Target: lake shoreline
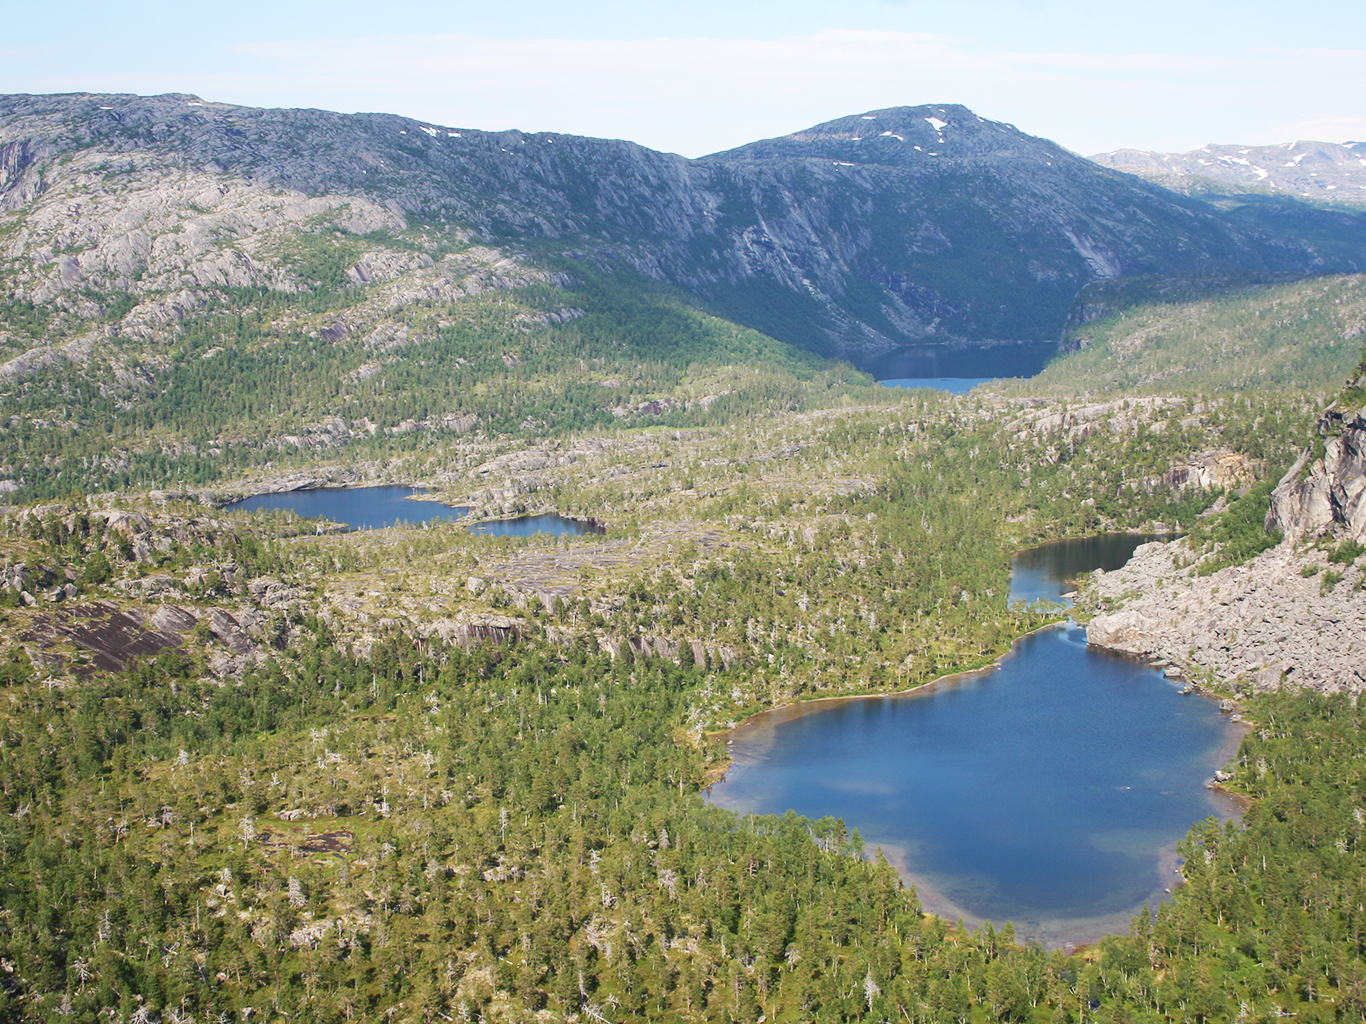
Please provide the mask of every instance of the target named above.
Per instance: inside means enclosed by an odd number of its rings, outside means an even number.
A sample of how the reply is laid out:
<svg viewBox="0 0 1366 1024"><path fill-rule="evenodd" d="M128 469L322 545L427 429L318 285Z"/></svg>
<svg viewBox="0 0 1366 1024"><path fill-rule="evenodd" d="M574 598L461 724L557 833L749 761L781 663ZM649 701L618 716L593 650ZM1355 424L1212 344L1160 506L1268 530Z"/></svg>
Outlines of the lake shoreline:
<svg viewBox="0 0 1366 1024"><path fill-rule="evenodd" d="M945 861L940 853L932 853L942 841L933 825L920 818L949 794L956 793L960 783L934 774L935 757L951 756L957 746L915 745L928 752L929 762L907 778L920 780L907 790L886 771L904 755L895 752L907 742L900 737L921 735L898 725L894 732L864 732L865 726L856 727L863 740L847 740L867 750L885 750L869 762L888 766L864 777L857 773L843 774L836 733L830 733L834 722L920 721L921 714L943 715L937 704L917 713L914 702L898 711L894 705L858 711L833 711L849 702L927 696L965 682L978 697L942 697L957 706L963 699L974 699L976 722L986 710L1004 700L1007 708L1020 703L1016 686L998 693L990 689L992 674L1007 670L1014 685L1031 678L1030 688L1045 687L1038 693L1058 693L1084 716L1091 713L1085 694L1090 692L1091 680L1109 680L1114 669L1101 669L1095 658L1108 665L1127 661L1134 669L1119 669L1118 679L1142 680L1145 687L1163 684L1150 699L1131 689L1116 707L1137 711L1137 701L1153 709L1132 719L1134 726L1168 732L1166 724L1185 720L1175 701L1178 683L1139 659L1123 657L1090 642L1083 623L1060 616L1011 638L1009 647L991 661L900 689L800 698L748 715L733 727L710 735L724 744L724 763L708 772L702 793L708 801L737 813L782 813L779 807L792 807L812 818L835 815L861 831L869 851L878 850L897 871L904 884L914 888L926 913L975 929L990 920L998 929L1012 922L1020 941L1039 941L1048 947L1072 951L1094 943L1106 934L1125 933L1145 905L1152 912L1182 884L1178 845L1191 826L1205 816L1222 821L1238 820L1249 804L1205 776L1190 780L1189 773L1218 771L1235 758L1249 724L1229 721L1218 714L1219 697L1196 690L1192 695L1205 698L1204 707L1190 709L1191 721L1207 722L1200 746L1178 756L1191 759L1182 782L1164 787L1182 794L1174 798L1190 803L1189 818L1180 817L1166 826L1156 824L1163 818L1125 817L1154 800L1173 795L1140 785L1141 776L1114 775L1114 759L1077 750L1064 755L1080 766L1083 794L1087 789L1144 790L1143 803L1115 805L1112 797L1102 824L1085 826L1078 835L1082 850L1092 850L1091 857L1121 853L1140 858L1143 874L1133 874L1117 887L1096 890L1096 895L1109 894L1099 901L1069 896L1071 882L1043 900L1009 895L1012 890L1002 887L1000 895L981 902L979 888L1006 884L989 871L976 877L977 854ZM1129 551L1105 548L1106 535L1094 538L1099 544L1070 551L1060 548L1054 558L1020 559L1021 554L1066 543L1067 537L1016 553L1011 589L1023 578L1023 599L1050 600L1075 587L1075 578L1089 571L1084 560L1097 556L1089 565L1109 569L1132 555L1132 547L1154 539L1151 531L1131 531L1123 535L1131 546ZM1089 662L1057 662L1050 652L1059 644L1088 651ZM1066 688L1058 691L1048 681L1063 664L1085 666L1082 676L1068 668ZM1061 630L1057 639L1041 640L1032 657L1021 650L1031 638ZM1111 736L1117 726L1123 734L1130 718L1108 719L1113 723L1095 737ZM995 848L992 841L983 846L968 832L962 837L984 853ZM1031 742L1032 732L1018 733L1007 749ZM994 728L1014 728L1015 719L1007 710ZM1151 834L1152 845L1145 846L1139 833L1152 828L1165 829ZM995 785L983 778L982 785L1009 793L1016 787ZM912 792L922 792L914 805L900 803ZM1067 916L1068 906L1081 911L1084 916ZM807 715L836 715L828 722ZM1056 869L1048 869L1040 878L1053 877ZM1118 749L1106 738L1106 751ZM1186 731L1172 732L1173 742ZM1090 729L1073 735L1092 736ZM1022 850L1043 850L1026 844ZM1047 907L1060 908L1056 917ZM955 727L973 729L969 722ZM933 798L926 788L942 794ZM1013 655L1023 658L1012 666ZM1160 696L1167 686L1173 693ZM845 801L846 789L854 802ZM1121 765L1120 772L1135 770ZM1116 910L1099 910L1107 904ZM1096 914L1085 912L1096 905ZM995 827L987 825L986 837ZM923 808L911 813L910 806Z"/></svg>
<svg viewBox="0 0 1366 1024"><path fill-rule="evenodd" d="M1002 661L1013 653L1020 642L1040 633L1063 626L1073 620L1069 617L1041 625L1018 635L1012 639L1009 648L988 663L978 667L956 671L903 689L802 698L752 712L730 727L705 734L707 740L722 741L728 746L730 741L725 738L749 725L757 718L827 704L836 704L850 701L884 699L923 693L936 686L976 674L1000 670ZM728 751L726 765L713 767L706 774L707 781L700 789L705 792L724 779L731 766Z"/></svg>
<svg viewBox="0 0 1366 1024"><path fill-rule="evenodd" d="M1041 625L1012 638L1010 647L991 662L980 667L947 674L905 689L798 699L754 712L728 728L705 734L707 740L724 743L726 750L726 763L707 770L700 791L704 794L725 779L733 764L729 750L732 741L726 738L751 725L760 717L780 714L827 704L832 705L853 701L886 699L926 693L936 686L979 674L1000 670L1005 659L1011 656L1022 641L1047 631L1072 624L1085 629L1087 624L1070 617ZM1109 655L1158 671L1144 656L1091 643L1088 637L1088 645ZM1242 737L1252 729L1250 723L1240 720L1228 724L1238 727L1238 738L1220 750L1232 747L1220 763L1225 766L1236 756ZM1241 802L1240 811L1246 810L1251 801L1213 782L1209 786L1235 802ZM1199 687L1189 695L1211 702L1219 702L1225 699Z"/></svg>
<svg viewBox="0 0 1366 1024"><path fill-rule="evenodd" d="M1181 862L1174 842L1157 851L1156 885L1139 906L1087 917L1027 918L1008 917L1002 921L982 917L960 906L936 888L927 877L911 870L905 852L895 845L875 844L875 852L880 852L894 868L905 884L913 888L925 917L936 917L954 927L961 922L965 930L973 932L989 922L998 933L1009 923L1015 930L1018 943L1037 941L1047 950L1057 949L1071 955L1099 942L1105 935L1126 933L1133 920L1146 906L1151 914L1185 882L1180 873ZM1167 879L1174 879L1169 887L1161 884Z"/></svg>
<svg viewBox="0 0 1366 1024"><path fill-rule="evenodd" d="M464 506L449 505L429 489L406 484L366 484L360 485L301 486L286 490L265 491L235 500L222 507L224 512L291 512L305 520L317 520L316 535L387 529L399 525L424 526L433 521L457 520L466 516L468 509Z"/></svg>
<svg viewBox="0 0 1366 1024"><path fill-rule="evenodd" d="M977 673L999 669L1003 660L1012 654L1020 642L1041 632L1075 620L1071 615L1070 601L1065 607L1068 613L1067 617L1038 626L1013 637L1008 647L989 662L980 666L949 673L904 689L808 697L800 696L791 701L751 712L730 727L705 734L708 740L730 742L724 739L742 728L758 717L826 703L902 696L926 691L931 687ZM1012 562L1025 553L1078 541L1087 541L1109 536L1149 537L1168 536L1174 540L1184 535L1174 532L1166 534L1161 531L1130 529L1109 534L1087 534L1059 537L1012 550ZM728 752L726 764L713 767L705 773L705 784L700 788L705 792L724 779L731 767ZM1075 577L1061 581L1076 587Z"/></svg>
<svg viewBox="0 0 1366 1024"><path fill-rule="evenodd" d="M862 833L869 861L881 853L897 872L904 885L913 888L925 913L974 931L989 921L998 931L1010 922L1020 942L1038 941L1047 949L1060 949L1070 954L1095 943L1108 934L1124 934L1145 905L1151 913L1184 883L1177 848L1182 836L1174 837L1151 851L1152 885L1137 902L1113 911L1083 916L1049 916L1046 911L1004 913L998 916L973 912L953 899L928 875L913 866L915 841L881 834L876 826L852 821L849 815L837 815ZM851 701L927 695L943 684L975 679L990 683L985 677L1001 669L1001 663L1027 639L1053 631L1081 628L1074 620L1041 625L1016 639L1008 652L989 666L945 675L910 688L883 693L848 695L797 702L754 715L727 732L727 770L755 770L770 757L772 733L806 714ZM1245 797L1228 791L1211 780L1203 786L1210 805L1209 815L1222 822L1239 820L1250 804ZM1234 757L1251 725L1220 718L1225 732L1209 759L1223 767ZM723 773L703 787L708 801L742 815L780 812L747 810L729 803L712 800L710 790L727 776ZM1212 709L1219 698L1196 692ZM744 751L737 756L733 744L744 743ZM1121 655L1117 660L1149 667ZM822 812L798 811L814 818ZM1110 651L1095 650L1110 659ZM1165 681L1174 691L1176 683Z"/></svg>

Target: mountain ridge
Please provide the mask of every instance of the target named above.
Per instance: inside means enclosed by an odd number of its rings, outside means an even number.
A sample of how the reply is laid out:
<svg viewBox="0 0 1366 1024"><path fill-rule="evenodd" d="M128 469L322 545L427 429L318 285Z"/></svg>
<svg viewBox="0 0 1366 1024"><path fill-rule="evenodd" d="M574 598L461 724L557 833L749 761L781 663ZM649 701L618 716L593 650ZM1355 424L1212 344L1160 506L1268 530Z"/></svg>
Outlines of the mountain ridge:
<svg viewBox="0 0 1366 1024"><path fill-rule="evenodd" d="M1142 177L1160 186L1189 195L1215 197L1245 194L1297 197L1321 204L1354 207L1366 206L1366 142L1330 143L1300 140L1293 142L1263 146L1213 144L1185 153L1165 153L1132 149L1122 149L1089 157L1099 164Z"/></svg>
<svg viewBox="0 0 1366 1024"><path fill-rule="evenodd" d="M827 354L878 351L924 341L1057 340L1077 291L1092 281L1143 273L1189 274L1225 270L1299 275L1354 271L1366 266L1366 234L1357 220L1310 210L1239 217L1088 162L1058 146L950 104L884 108L693 160L619 140L447 127L393 115L238 107L180 94L151 97L70 94L0 97L0 211L20 214L61 181L64 166L80 154L107 179L130 173L191 173L266 189L284 188L340 206L350 197L373 204L374 218L455 226L481 241L605 268L617 265L681 288L721 315L793 344ZM8 244L9 278L33 257Z"/></svg>

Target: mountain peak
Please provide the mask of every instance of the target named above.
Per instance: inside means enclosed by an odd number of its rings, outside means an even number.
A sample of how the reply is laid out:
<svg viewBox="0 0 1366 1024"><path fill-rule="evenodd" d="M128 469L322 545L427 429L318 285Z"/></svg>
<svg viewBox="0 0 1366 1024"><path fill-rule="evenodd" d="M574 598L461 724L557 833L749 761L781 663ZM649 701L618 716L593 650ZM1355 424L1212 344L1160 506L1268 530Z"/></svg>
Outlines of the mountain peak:
<svg viewBox="0 0 1366 1024"><path fill-rule="evenodd" d="M1009 124L987 120L964 105L943 103L882 108L840 117L782 137L764 140L701 158L705 161L719 160L828 159L838 163L863 164L893 164L918 163L933 157L1041 156L1045 161L1066 152L1050 142L1028 136Z"/></svg>

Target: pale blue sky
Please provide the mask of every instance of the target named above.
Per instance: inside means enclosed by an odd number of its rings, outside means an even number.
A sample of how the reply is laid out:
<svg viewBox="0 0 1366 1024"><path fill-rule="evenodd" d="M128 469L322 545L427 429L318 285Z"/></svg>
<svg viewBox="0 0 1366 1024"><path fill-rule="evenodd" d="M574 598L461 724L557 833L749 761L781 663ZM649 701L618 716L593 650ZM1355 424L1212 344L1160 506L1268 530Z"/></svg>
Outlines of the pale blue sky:
<svg viewBox="0 0 1366 1024"><path fill-rule="evenodd" d="M1150 0L1144 3L1071 0L683 0L672 2L584 0L577 4L524 0L293 3L252 0L218 5L80 1L59 8L29 3L7 13L0 39L0 92L108 91L197 93L207 99L255 105L389 111L456 127L541 130L619 137L692 156L783 133L847 113L900 104L955 101L1086 154L1125 146L1181 151L1212 142L1256 144L1304 139L1366 139L1366 3L1331 0L1299 8L1260 0Z"/></svg>

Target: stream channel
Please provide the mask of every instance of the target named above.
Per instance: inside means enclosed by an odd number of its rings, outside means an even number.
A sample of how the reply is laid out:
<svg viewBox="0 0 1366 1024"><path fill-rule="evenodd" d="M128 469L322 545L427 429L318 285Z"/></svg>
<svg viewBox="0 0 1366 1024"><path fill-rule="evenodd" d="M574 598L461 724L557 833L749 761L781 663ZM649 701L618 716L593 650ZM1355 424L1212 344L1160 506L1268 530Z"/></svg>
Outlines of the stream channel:
<svg viewBox="0 0 1366 1024"><path fill-rule="evenodd" d="M814 701L756 715L728 734L732 767L707 795L716 804L743 813L839 817L859 831L870 854L878 848L917 891L926 910L969 924L1013 922L1019 938L1058 948L1090 942L1109 932L1124 932L1144 903L1154 908L1179 881L1176 845L1194 823L1211 816L1227 820L1239 812L1233 798L1205 788L1206 781L1235 754L1244 731L1204 697L1180 695L1177 684L1136 661L1088 648L1084 628L1071 621L1025 636L996 665L895 695ZM1012 574L1012 599L1060 601L1078 572L1119 568L1145 538L1130 534L1055 543L1019 553Z"/></svg>

